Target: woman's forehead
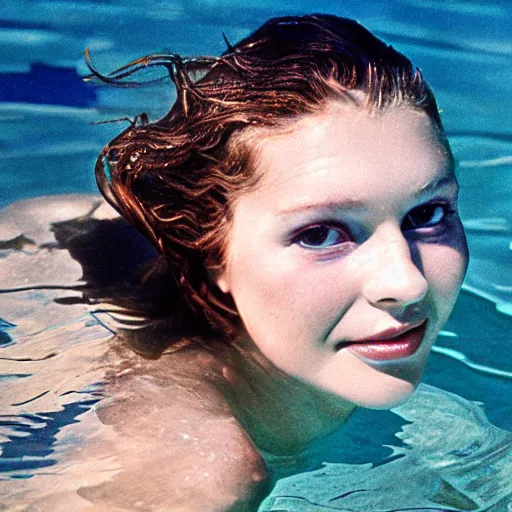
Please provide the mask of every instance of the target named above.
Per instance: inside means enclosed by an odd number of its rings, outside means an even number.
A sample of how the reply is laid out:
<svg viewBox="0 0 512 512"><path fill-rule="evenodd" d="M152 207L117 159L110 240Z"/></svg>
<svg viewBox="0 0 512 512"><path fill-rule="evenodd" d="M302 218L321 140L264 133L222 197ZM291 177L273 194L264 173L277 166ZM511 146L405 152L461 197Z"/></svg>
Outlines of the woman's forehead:
<svg viewBox="0 0 512 512"><path fill-rule="evenodd" d="M341 196L345 201L363 200L367 197L392 193L393 186L412 193L420 190L432 182L453 174L453 165L450 151L438 129L426 114L407 108L400 108L377 114L342 104L331 106L323 112L302 118L291 131L288 127L285 133L273 133L259 141L256 159L256 172L262 176L255 195L266 194L267 198L274 195L282 210L297 207L301 197Z"/></svg>

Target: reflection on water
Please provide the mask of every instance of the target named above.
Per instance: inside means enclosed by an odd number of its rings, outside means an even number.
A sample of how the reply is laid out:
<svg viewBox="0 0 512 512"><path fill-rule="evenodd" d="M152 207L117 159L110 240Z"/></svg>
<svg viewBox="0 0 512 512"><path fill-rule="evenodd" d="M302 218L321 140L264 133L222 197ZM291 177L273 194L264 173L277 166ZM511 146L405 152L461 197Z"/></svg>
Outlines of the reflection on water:
<svg viewBox="0 0 512 512"><path fill-rule="evenodd" d="M62 411L42 412L35 414L20 414L11 418L5 417L0 420L0 429L8 440L1 443L2 455L0 462L0 469L9 473L11 478L27 478L37 474L36 470L57 464L57 460L51 457L54 451L53 445L57 442L57 435L62 428L69 424L77 422L79 416L89 410L98 400L87 400L64 405ZM33 397L26 402L11 405L15 408L24 405L29 402L37 400L49 392L47 391Z"/></svg>
<svg viewBox="0 0 512 512"><path fill-rule="evenodd" d="M260 507L260 511L299 511L324 512L328 510L373 511L423 510L446 511L452 510L507 511L508 504L512 502L512 434L498 429L488 423L479 406L437 389L422 385L417 393L405 404L394 409L394 413L408 422L396 435L405 445L399 446L397 440L391 445L394 458L385 464L376 465L369 463L356 465L327 463L311 473L292 476L279 481L271 494ZM374 442L372 431L360 434L355 450Z"/></svg>
<svg viewBox="0 0 512 512"><path fill-rule="evenodd" d="M342 4L316 0L282 1L279 13L267 2L208 1L134 3L124 0L114 2L22 1L3 3L0 15L0 117L0 204L49 193L94 192L92 165L103 144L121 129L120 125L90 123L148 112L152 120L164 114L174 95L169 83L142 90L122 90L84 85L77 77L87 73L81 53L88 46L98 68L106 72L148 52L167 50L193 55L217 55L225 49L221 31L234 41L271 16L289 13L323 11L356 18L418 62L434 89L458 164L462 212L471 252L471 262L461 296L428 364L425 381L484 405L486 416L502 429L512 430L512 343L512 136L510 123L512 70L509 64L512 47L507 22L511 15L511 2L427 1L401 0L366 2L348 0ZM0 509L25 510L30 503L44 510L80 510L90 505L91 490L115 478L121 469L116 454L124 441L95 414L104 400L104 384L124 359L111 338L117 315L86 294L84 286L95 280L105 286L124 279L125 273L152 255L151 250L125 246L124 253L135 255L122 269L106 265L101 276L83 265L85 256L64 248L49 227L49 223L86 216L94 209L95 199L81 197L54 203L35 202L30 207L5 209L0 215L0 288L19 291L0 294L0 449ZM359 412L350 420L357 428L346 428L318 444L303 465L314 471L278 480L274 492L260 510L435 510L510 511L511 492L511 436L488 423L479 406L425 386L415 399L391 412ZM108 219L111 213L101 208L94 211L94 219ZM82 236L69 225L65 237ZM123 238L141 246L135 235ZM406 474L407 486L396 487ZM99 300L107 291L97 289ZM35 69L38 88L32 84ZM274 477L281 477L277 463Z"/></svg>

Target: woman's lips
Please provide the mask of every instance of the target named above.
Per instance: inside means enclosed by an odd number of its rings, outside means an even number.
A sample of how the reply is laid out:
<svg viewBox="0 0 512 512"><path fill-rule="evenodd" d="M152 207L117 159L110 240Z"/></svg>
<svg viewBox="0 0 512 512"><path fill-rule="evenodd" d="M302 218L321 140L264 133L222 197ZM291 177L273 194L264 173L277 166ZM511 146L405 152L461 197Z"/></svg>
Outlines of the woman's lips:
<svg viewBox="0 0 512 512"><path fill-rule="evenodd" d="M345 347L349 351L365 358L379 361L396 359L408 357L414 354L419 347L424 336L427 322L427 320L420 325L398 336L385 340L374 341L370 340L345 345Z"/></svg>

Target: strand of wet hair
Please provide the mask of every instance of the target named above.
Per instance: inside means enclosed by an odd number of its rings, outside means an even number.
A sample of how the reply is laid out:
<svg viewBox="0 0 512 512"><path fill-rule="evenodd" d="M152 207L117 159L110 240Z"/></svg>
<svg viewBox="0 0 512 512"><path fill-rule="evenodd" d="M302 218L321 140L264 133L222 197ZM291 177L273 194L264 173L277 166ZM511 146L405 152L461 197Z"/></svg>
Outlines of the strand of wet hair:
<svg viewBox="0 0 512 512"><path fill-rule="evenodd" d="M186 65L193 71L200 68L204 70L207 65L211 65L218 59L211 57L207 57L184 59L176 53L166 54L151 54L132 61L122 66L107 74L103 74L93 65L88 48L84 51L86 63L92 74L83 77L85 81L91 81L94 77L110 85L121 87L143 87L166 80L169 76L174 81L175 68L181 64ZM123 81L123 79L149 67L162 67L166 68L168 72L168 76L161 77L154 79L143 81Z"/></svg>

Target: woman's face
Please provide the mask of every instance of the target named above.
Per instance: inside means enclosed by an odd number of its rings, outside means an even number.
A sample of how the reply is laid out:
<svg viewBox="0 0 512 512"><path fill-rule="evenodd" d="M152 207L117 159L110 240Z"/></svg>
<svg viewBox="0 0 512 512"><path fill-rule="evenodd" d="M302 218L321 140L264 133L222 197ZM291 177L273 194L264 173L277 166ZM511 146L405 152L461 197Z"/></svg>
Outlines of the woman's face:
<svg viewBox="0 0 512 512"><path fill-rule="evenodd" d="M307 116L288 130L265 136L256 147L257 171L263 176L258 188L242 196L233 206L233 224L227 244L226 266L216 280L222 291L232 294L248 338L271 363L287 373L355 404L375 408L392 406L406 399L418 384L431 347L453 307L467 267L468 255L464 232L457 211L457 185L450 151L427 115L403 107L378 115L346 105L331 102L323 113Z"/></svg>

